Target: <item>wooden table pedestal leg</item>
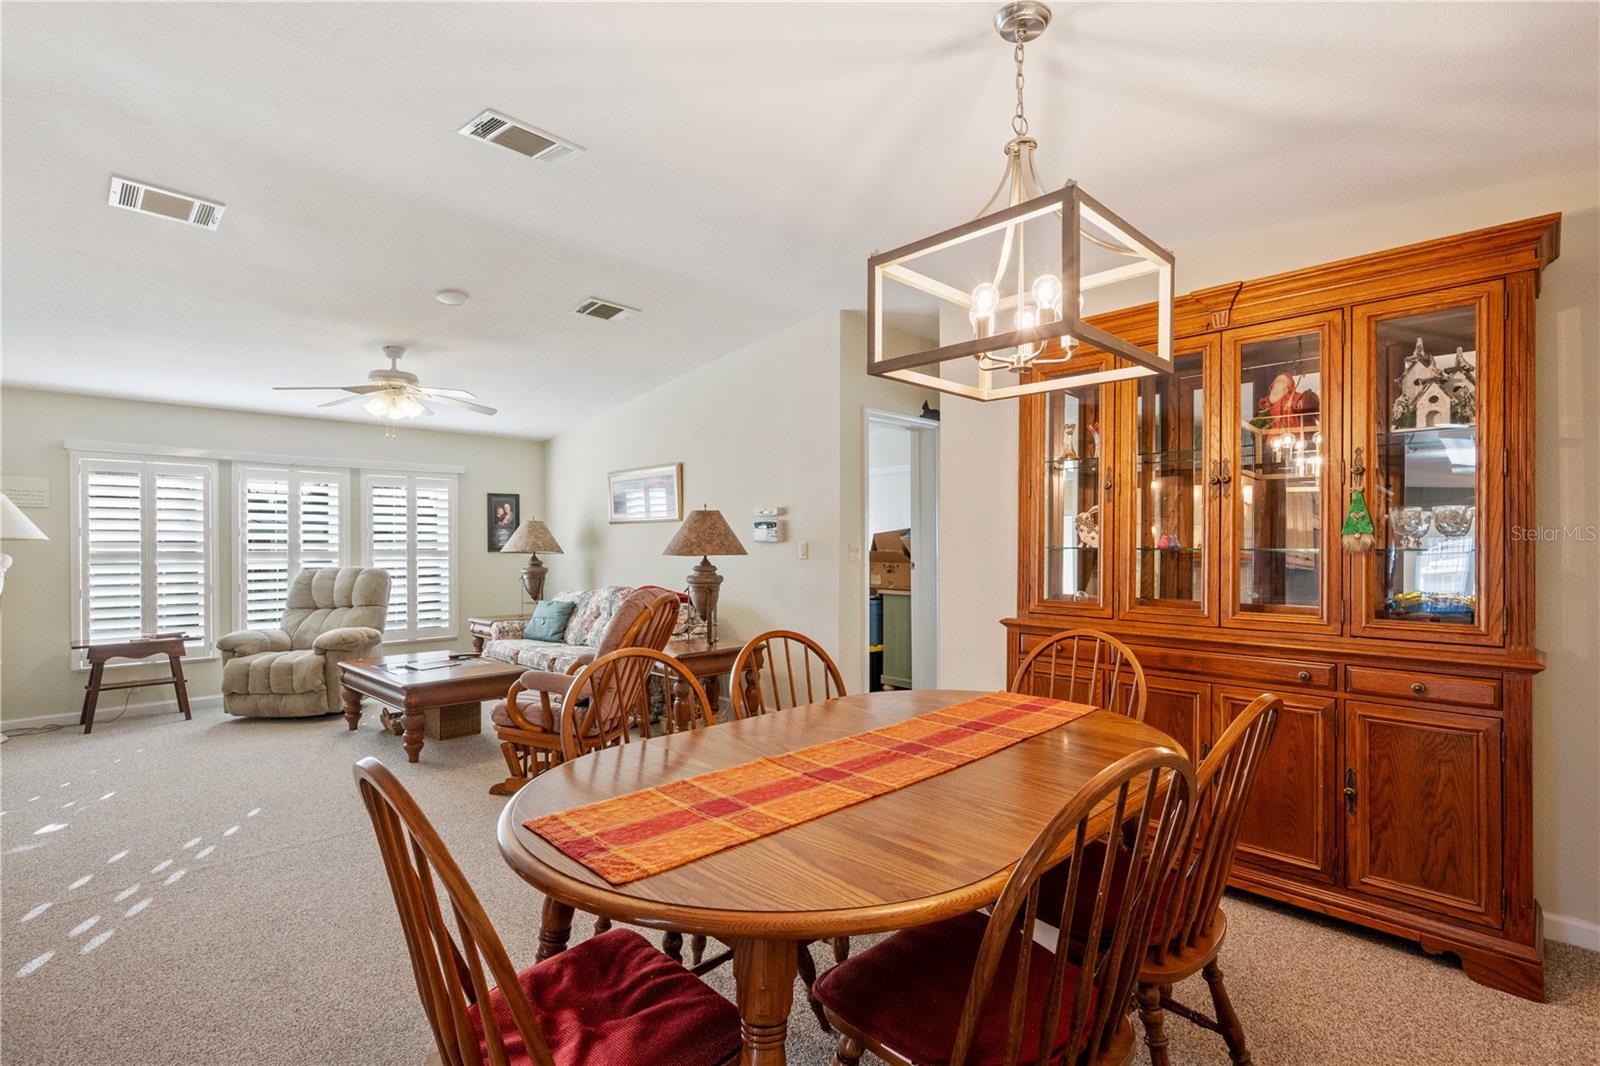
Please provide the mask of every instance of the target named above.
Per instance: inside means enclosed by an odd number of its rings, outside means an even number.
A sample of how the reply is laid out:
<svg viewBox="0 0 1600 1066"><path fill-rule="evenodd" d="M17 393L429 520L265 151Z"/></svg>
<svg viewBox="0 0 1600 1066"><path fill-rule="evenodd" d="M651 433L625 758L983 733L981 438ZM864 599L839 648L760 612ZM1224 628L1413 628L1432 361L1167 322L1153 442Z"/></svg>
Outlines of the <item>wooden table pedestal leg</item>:
<svg viewBox="0 0 1600 1066"><path fill-rule="evenodd" d="M346 685L342 688L341 699L343 715L351 732L357 730L362 712L362 695Z"/></svg>
<svg viewBox="0 0 1600 1066"><path fill-rule="evenodd" d="M407 706L403 714L403 724L404 734L403 745L409 763L417 763L424 744L425 715L423 709Z"/></svg>
<svg viewBox="0 0 1600 1066"><path fill-rule="evenodd" d="M571 906L546 896L542 910L536 961L541 962L566 949L570 936L575 911Z"/></svg>
<svg viewBox="0 0 1600 1066"><path fill-rule="evenodd" d="M792 940L739 940L734 943L734 970L742 1035L741 1066L786 1066L785 1043L797 969L797 946Z"/></svg>
<svg viewBox="0 0 1600 1066"><path fill-rule="evenodd" d="M186 720L193 720L187 696L185 678L182 670L180 657L174 654L168 656L173 677L177 702L182 713Z"/></svg>

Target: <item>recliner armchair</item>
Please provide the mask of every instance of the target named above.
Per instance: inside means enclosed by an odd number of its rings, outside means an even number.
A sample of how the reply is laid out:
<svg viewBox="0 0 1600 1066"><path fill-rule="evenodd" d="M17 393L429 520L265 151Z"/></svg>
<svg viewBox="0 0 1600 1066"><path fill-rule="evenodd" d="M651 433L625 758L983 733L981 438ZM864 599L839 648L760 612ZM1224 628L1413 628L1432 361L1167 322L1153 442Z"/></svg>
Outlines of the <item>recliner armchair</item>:
<svg viewBox="0 0 1600 1066"><path fill-rule="evenodd" d="M277 629L236 631L220 638L217 644L223 663L221 689L225 711L233 715L255 717L302 717L341 712L339 661L380 654L390 590L389 573L379 568L333 567L301 570L289 585L286 609Z"/></svg>

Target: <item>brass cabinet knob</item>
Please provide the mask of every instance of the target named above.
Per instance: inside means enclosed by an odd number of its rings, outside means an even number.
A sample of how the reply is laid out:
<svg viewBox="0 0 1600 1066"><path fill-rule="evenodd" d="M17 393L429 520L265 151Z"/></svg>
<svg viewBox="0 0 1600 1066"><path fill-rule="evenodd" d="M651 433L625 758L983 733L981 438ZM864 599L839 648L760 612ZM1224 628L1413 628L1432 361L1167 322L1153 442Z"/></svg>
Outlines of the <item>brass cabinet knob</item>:
<svg viewBox="0 0 1600 1066"><path fill-rule="evenodd" d="M1412 683L1411 690L1414 694L1421 695L1426 692L1426 686L1421 681Z"/></svg>
<svg viewBox="0 0 1600 1066"><path fill-rule="evenodd" d="M1307 683L1311 681L1311 673L1307 670L1301 670L1298 674L1299 681L1303 683Z"/></svg>

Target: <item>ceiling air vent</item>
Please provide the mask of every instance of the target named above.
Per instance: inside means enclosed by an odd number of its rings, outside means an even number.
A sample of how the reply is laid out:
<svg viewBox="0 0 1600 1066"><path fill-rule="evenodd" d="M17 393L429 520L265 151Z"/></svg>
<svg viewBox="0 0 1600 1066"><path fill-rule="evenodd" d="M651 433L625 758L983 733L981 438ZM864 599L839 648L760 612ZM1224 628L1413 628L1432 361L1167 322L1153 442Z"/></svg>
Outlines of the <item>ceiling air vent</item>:
<svg viewBox="0 0 1600 1066"><path fill-rule="evenodd" d="M148 214L213 230L218 229L225 205L113 175L110 188L108 203L113 206Z"/></svg>
<svg viewBox="0 0 1600 1066"><path fill-rule="evenodd" d="M638 309L596 298L589 298L573 310L577 314L608 321L616 321L638 313Z"/></svg>
<svg viewBox="0 0 1600 1066"><path fill-rule="evenodd" d="M486 110L458 131L470 138L501 146L546 164L554 164L574 154L583 151L582 147L493 110Z"/></svg>

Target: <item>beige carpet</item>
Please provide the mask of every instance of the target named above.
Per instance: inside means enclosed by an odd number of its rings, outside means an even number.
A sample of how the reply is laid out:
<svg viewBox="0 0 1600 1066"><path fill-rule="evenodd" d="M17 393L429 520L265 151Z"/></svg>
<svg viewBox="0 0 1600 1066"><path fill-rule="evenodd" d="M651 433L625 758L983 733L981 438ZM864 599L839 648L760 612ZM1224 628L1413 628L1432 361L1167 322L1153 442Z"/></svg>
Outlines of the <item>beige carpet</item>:
<svg viewBox="0 0 1600 1066"><path fill-rule="evenodd" d="M403 1064L423 1061L430 1041L410 978L394 910L348 767L357 757L374 753L394 767L434 820L471 877L516 960L531 960L539 900L501 862L493 838L501 801L485 793L504 768L488 735L429 743L420 765L406 765L398 739L382 734L371 717L352 735L338 718L246 722L209 709L187 724L175 716L122 718L85 737L74 730L14 738L0 749L0 1060L8 1064ZM1547 957L1550 1003L1533 1004L1476 986L1450 960L1433 958L1402 942L1240 896L1229 899L1230 941L1223 964L1259 1064L1399 1064L1406 1063L1542 1064L1594 1063L1600 1056L1600 956L1552 943ZM831 1044L802 1007L794 1016L789 1061L801 1066L831 1063ZM1220 1040L1173 1019L1175 1062L1226 1064ZM724 994L731 993L726 967L711 979ZM1198 1003L1203 987L1179 990Z"/></svg>

